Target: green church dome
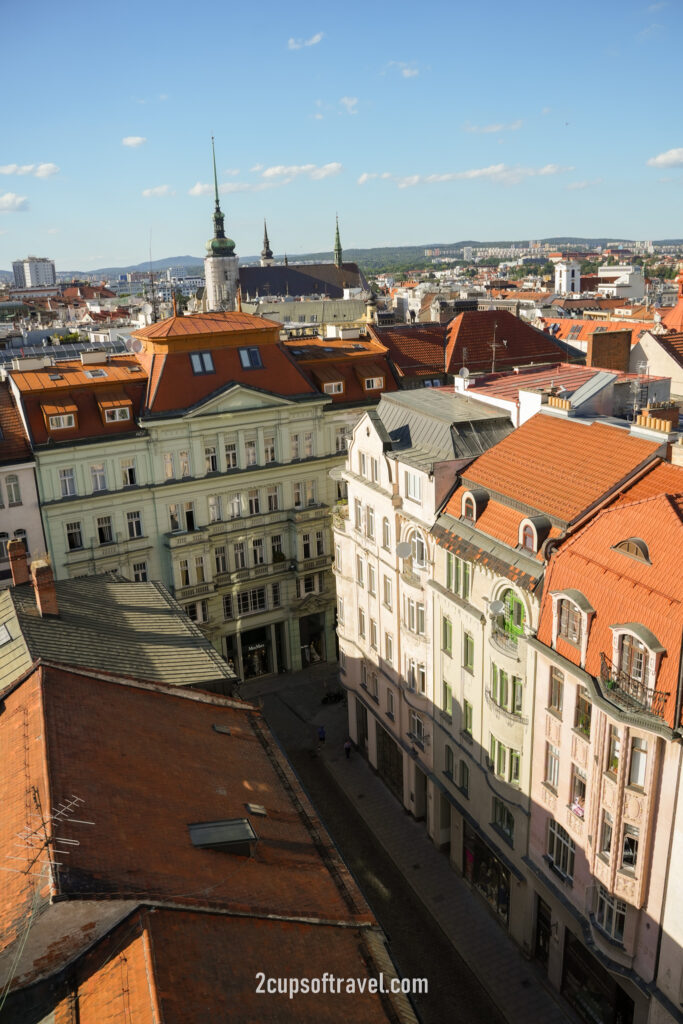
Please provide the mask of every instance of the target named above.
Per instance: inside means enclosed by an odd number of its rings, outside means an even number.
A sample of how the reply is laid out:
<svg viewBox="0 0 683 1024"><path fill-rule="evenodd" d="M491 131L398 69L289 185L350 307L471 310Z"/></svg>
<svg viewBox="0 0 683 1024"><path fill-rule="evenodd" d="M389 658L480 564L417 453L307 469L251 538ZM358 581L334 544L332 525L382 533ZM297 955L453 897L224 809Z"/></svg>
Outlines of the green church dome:
<svg viewBox="0 0 683 1024"><path fill-rule="evenodd" d="M207 251L210 255L226 257L234 256L235 243L232 239L225 237L215 237L208 242L206 247Z"/></svg>

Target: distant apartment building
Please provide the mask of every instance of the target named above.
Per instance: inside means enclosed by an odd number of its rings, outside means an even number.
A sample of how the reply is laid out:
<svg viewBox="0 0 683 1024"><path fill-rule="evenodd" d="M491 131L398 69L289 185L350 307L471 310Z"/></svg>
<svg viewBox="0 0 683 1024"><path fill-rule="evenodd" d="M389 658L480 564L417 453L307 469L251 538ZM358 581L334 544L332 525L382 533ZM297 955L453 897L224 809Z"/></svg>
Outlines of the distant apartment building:
<svg viewBox="0 0 683 1024"><path fill-rule="evenodd" d="M602 297L639 300L645 297L645 280L642 267L635 265L605 265L598 268L598 291Z"/></svg>
<svg viewBox="0 0 683 1024"><path fill-rule="evenodd" d="M26 288L47 287L56 284L56 274L54 261L47 258L30 256L22 260L14 261L12 265L15 288Z"/></svg>

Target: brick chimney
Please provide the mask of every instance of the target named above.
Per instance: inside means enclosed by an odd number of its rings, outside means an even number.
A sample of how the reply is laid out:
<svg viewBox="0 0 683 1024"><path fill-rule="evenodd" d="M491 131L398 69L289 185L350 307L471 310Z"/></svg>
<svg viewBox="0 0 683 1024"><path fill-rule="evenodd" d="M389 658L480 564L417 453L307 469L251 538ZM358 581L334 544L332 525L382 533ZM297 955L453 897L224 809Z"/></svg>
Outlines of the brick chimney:
<svg viewBox="0 0 683 1024"><path fill-rule="evenodd" d="M10 540L7 548L9 557L13 584L15 586L29 582L29 573L27 561L27 554L24 542L16 538Z"/></svg>
<svg viewBox="0 0 683 1024"><path fill-rule="evenodd" d="M630 356L632 331L629 327L622 330L608 331L601 331L597 329L589 336L587 344L586 363L587 367L596 367L601 369L628 372Z"/></svg>
<svg viewBox="0 0 683 1024"><path fill-rule="evenodd" d="M45 561L34 561L31 566L36 604L41 617L55 616L59 614L55 585L51 566Z"/></svg>

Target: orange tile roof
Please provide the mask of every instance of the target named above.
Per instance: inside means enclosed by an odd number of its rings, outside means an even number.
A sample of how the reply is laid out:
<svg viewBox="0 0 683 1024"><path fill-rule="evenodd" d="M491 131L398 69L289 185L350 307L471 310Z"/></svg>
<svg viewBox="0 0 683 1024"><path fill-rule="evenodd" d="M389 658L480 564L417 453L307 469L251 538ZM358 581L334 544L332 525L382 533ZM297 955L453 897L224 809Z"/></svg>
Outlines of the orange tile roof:
<svg viewBox="0 0 683 1024"><path fill-rule="evenodd" d="M477 459L466 470L463 480L504 496L568 524L576 519L646 461L653 460L661 445L633 437L624 429L600 422L590 423L538 413ZM454 506L452 497L446 510L457 519L461 509Z"/></svg>
<svg viewBox="0 0 683 1024"><path fill-rule="evenodd" d="M90 364L83 365L80 360L61 361L36 370L7 369L16 387L23 393L52 392L69 389L78 386L95 387L123 381L127 382L145 377L145 373L133 372L139 370L139 360L133 355L118 355L110 357L106 363ZM105 376L90 377L86 374L91 371L103 371Z"/></svg>
<svg viewBox="0 0 683 1024"><path fill-rule="evenodd" d="M168 318L135 331L133 336L140 339L148 339L187 338L199 336L270 331L274 328L281 329L281 324L261 317L239 312L213 312L193 314L189 316L177 316Z"/></svg>
<svg viewBox="0 0 683 1024"><path fill-rule="evenodd" d="M429 323L413 325L382 327L369 326L369 334L387 349L399 376L428 376L444 372L445 324Z"/></svg>
<svg viewBox="0 0 683 1024"><path fill-rule="evenodd" d="M679 365L683 366L683 329L681 332L661 335L657 335L656 339L661 348L676 361Z"/></svg>
<svg viewBox="0 0 683 1024"><path fill-rule="evenodd" d="M661 494L676 494L683 493L683 467L673 465L668 462L659 462L651 471L646 473L636 482L624 490L615 503L620 504L628 504Z"/></svg>
<svg viewBox="0 0 683 1024"><path fill-rule="evenodd" d="M522 368L519 373L505 373L485 376L475 379L468 388L468 392L475 394L484 394L512 401L517 400L520 389L546 389L554 385L564 390L572 392L601 372L615 373L616 383L628 383L639 378L637 373L624 373L616 370L605 371L598 367L588 367L575 364L563 363L542 369ZM665 380L669 378L648 376L648 381Z"/></svg>
<svg viewBox="0 0 683 1024"><path fill-rule="evenodd" d="M500 368L521 364L562 361L565 357L564 351L547 335L505 310L487 311L465 311L449 323L447 329L447 357L448 372L455 373L464 365L472 372L490 372L493 362L492 343L495 337L498 343L495 353L495 365Z"/></svg>
<svg viewBox="0 0 683 1024"><path fill-rule="evenodd" d="M677 303L673 308L662 315L662 322L668 329L677 333L683 333L683 272L681 272L677 279L679 283L679 295Z"/></svg>
<svg viewBox="0 0 683 1024"><path fill-rule="evenodd" d="M651 329L653 323L634 323L630 320L625 319L615 320L606 320L584 319L565 317L560 318L546 317L542 320L547 331L550 327L556 328L554 336L569 342L585 342L596 333L630 330L632 331L631 344L635 345L646 331Z"/></svg>
<svg viewBox="0 0 683 1024"><path fill-rule="evenodd" d="M594 676L600 676L600 653L612 659L612 626L632 622L642 624L654 634L665 649L656 681L656 689L668 695L663 717L669 726L674 727L674 714L679 680L683 623L683 495L659 495L629 503L621 502L605 510L567 541L552 558L546 578L537 639L548 646L552 645L552 593L569 588L579 590L589 601L596 613L590 626L585 669ZM650 558L649 563L615 550L615 545L632 537L638 537L646 543ZM578 663L578 651L559 638L556 647L568 660Z"/></svg>
<svg viewBox="0 0 683 1024"><path fill-rule="evenodd" d="M0 382L0 466L32 459L32 454L19 412L14 402L7 382Z"/></svg>

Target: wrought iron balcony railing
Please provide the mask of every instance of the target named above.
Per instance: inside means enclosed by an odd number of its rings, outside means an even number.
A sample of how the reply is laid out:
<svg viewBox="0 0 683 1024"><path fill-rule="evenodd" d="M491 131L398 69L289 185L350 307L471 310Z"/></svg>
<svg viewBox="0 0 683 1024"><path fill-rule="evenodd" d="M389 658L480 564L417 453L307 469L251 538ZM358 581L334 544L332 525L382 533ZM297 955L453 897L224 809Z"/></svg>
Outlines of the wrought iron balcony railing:
<svg viewBox="0 0 683 1024"><path fill-rule="evenodd" d="M610 692L613 699L629 710L638 711L646 711L659 718L663 718L669 694L646 686L642 681L623 671L603 652L601 656L601 666L600 675L601 681Z"/></svg>

